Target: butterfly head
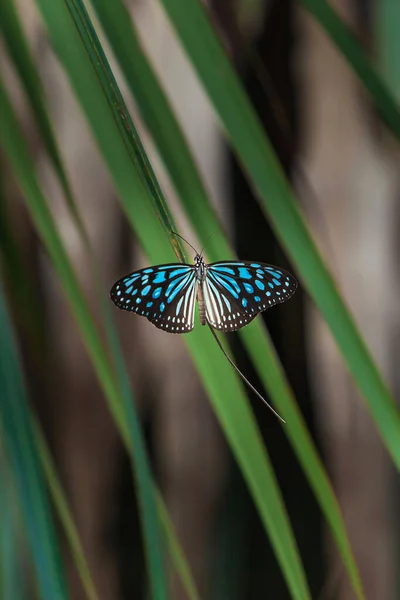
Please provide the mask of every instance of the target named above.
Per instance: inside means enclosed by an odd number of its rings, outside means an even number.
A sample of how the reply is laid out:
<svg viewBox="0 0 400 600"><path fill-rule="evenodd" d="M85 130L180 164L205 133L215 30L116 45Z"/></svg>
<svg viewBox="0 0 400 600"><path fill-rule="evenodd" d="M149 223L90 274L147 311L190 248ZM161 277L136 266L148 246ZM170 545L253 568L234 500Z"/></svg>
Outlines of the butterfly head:
<svg viewBox="0 0 400 600"><path fill-rule="evenodd" d="M202 255L198 254L196 254L194 258L195 265L196 267L200 267L200 265L204 264L204 260Z"/></svg>

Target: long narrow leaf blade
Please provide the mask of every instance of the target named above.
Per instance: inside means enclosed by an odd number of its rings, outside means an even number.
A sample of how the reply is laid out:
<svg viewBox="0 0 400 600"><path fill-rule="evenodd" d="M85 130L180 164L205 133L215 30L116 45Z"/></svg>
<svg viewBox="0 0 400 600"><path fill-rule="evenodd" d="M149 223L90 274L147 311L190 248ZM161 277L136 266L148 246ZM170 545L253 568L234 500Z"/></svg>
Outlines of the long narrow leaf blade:
<svg viewBox="0 0 400 600"><path fill-rule="evenodd" d="M27 103L30 107L41 133L42 139L59 181L72 216L81 235L83 231L83 227L71 189L68 182L49 116L45 109L45 94L27 42L24 35L18 12L13 0L5 2L0 2L0 29L11 58L20 77L24 89L26 93Z"/></svg>
<svg viewBox="0 0 400 600"><path fill-rule="evenodd" d="M298 0L302 5L312 14L343 55L353 69L362 84L368 92L372 100L390 129L395 136L400 140L400 110L395 98L390 92L388 87L371 64L360 45L344 22L340 18L332 7L324 0Z"/></svg>
<svg viewBox="0 0 400 600"><path fill-rule="evenodd" d="M55 466L43 434L38 423L34 423L34 427L37 449L53 502L59 518L64 528L65 535L69 543L76 567L81 579L82 585L88 600L99 600L99 596L97 593L83 550L78 531L74 522L69 504L56 471Z"/></svg>
<svg viewBox="0 0 400 600"><path fill-rule="evenodd" d="M0 287L0 327L1 331L0 342L0 432L12 471L25 525L39 590L43 600L53 600L57 598L67 600L68 596L58 544L52 519L51 510L40 465L37 459L37 453L23 380L14 339L11 329L2 287Z"/></svg>
<svg viewBox="0 0 400 600"><path fill-rule="evenodd" d="M120 397L120 392L106 354L76 278L52 219L50 212L36 180L31 163L18 128L10 103L0 81L0 112L1 118L0 137L5 151L16 173L38 231L41 236L50 255L64 289L74 315L78 323L89 353L94 365L100 382L109 401L110 409L131 452L132 461L141 483L138 488L139 502L146 514L149 510L152 515L143 521L145 546L147 553L150 579L154 600L164 600L166 596L166 585L163 573L163 561L159 542L158 523L155 508L155 501L149 469L142 451L143 442L140 437L140 432L137 427L134 432L126 426L126 419Z"/></svg>
<svg viewBox="0 0 400 600"><path fill-rule="evenodd" d="M166 243L166 238L158 234L159 225L152 208L145 198L143 186L143 175L138 175L136 162L132 168L130 151L123 144L125 111L121 119L119 99L116 95L116 104L110 103L113 119L119 124L116 129L109 112L104 111L104 102L99 92L99 86L91 70L87 69L87 56L79 50L79 45L68 24L67 14L61 12L60 2L37 0L49 25L54 45L66 68L77 95L83 107L117 187L122 202L144 248L153 262L161 262L157 257L163 256L164 263L171 251ZM308 597L308 591L301 565L287 518L282 507L282 500L273 479L270 467L263 455L262 448L257 432L248 409L244 410L243 395L230 368L217 353L212 341L204 337L204 331L187 335L187 342L206 383L215 403L229 397L233 415L237 409L242 418L241 422L227 419L227 412L225 408L222 422L247 479L264 522L274 544L294 598ZM245 455L245 447L252 444L257 461L250 462ZM247 442L240 431L244 421L247 425ZM92 64L96 67L102 54L95 51L96 59ZM133 189L137 191L134 205L132 201ZM221 372L226 375L225 381L221 382ZM263 481L272 484L264 489ZM75 7L82 7L82 3L75 2ZM205 363L210 367L204 370ZM85 32L80 29L80 36ZM218 364L219 372L215 370ZM109 86L115 83L110 81Z"/></svg>
<svg viewBox="0 0 400 600"><path fill-rule="evenodd" d="M129 15L120 0L114 0L112 6L105 0L92 0L100 20L148 128L151 132L161 156L178 193L183 207L202 244L207 246L207 254L211 261L234 258L232 251L222 232L222 228L209 202L206 191L176 119L158 80L140 44L133 24L129 23ZM360 591L360 581L356 565L350 547L341 513L328 478L310 435L298 410L266 330L258 319L250 326L239 332L268 393L287 420L287 424L284 429L292 444L324 513L349 574L356 588Z"/></svg>
<svg viewBox="0 0 400 600"><path fill-rule="evenodd" d="M8 37L8 44L18 59L15 63L27 93L27 102L32 104L32 110L35 115L37 124L44 140L48 139L48 131L51 126L46 120L47 116L45 112L43 102L44 96L39 83L39 75L22 38L22 29L18 20L17 14L11 0L3 14L2 26ZM40 453L54 501L71 547L75 562L88 598L94 598L96 593L81 548L77 532L68 509L67 501L59 483L51 463L51 458L38 430L37 437ZM198 599L198 594L189 567L175 534L172 524L168 521L166 509L162 510L163 504L162 498L158 495L158 510L168 545L171 551L175 565L190 598ZM68 204L84 242L93 264L93 273L99 293L103 294L89 238L82 221L76 204L71 196ZM108 300L102 302L110 341L113 336L113 323L109 315L111 308L108 304ZM130 430L134 429L134 418L131 407L133 400L129 392L129 385L125 385L126 407L131 419ZM47 143L46 148L56 170L60 171L61 165L54 150L55 146ZM62 169L61 185L65 179L64 191L66 195L71 188ZM146 509L151 504L145 500L146 510L141 512L146 520L152 512ZM115 343L113 343L113 354L117 365L121 363L121 358L116 356ZM127 379L123 366L120 370L120 377ZM29 294L22 293L22 298L28 298Z"/></svg>
<svg viewBox="0 0 400 600"><path fill-rule="evenodd" d="M400 414L348 310L342 300L335 284L318 252L278 160L244 91L208 21L202 5L195 0L161 0L209 95L231 141L232 146L239 157L257 193L261 208L269 219L309 292L331 330L350 371L369 407L377 428L397 467L400 468Z"/></svg>

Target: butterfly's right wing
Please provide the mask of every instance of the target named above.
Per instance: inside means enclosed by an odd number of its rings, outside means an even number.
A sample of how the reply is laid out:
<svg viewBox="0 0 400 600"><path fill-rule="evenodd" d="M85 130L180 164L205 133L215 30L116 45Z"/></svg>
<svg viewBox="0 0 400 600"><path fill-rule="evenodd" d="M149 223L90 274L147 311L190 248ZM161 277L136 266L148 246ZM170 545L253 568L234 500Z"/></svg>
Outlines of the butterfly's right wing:
<svg viewBox="0 0 400 600"><path fill-rule="evenodd" d="M111 298L118 307L125 310L133 311L140 315L145 317L157 327L171 333L187 333L193 330L197 287L195 266L186 264L175 263L146 268L132 273L124 277L115 283L110 293Z"/></svg>
<svg viewBox="0 0 400 600"><path fill-rule="evenodd" d="M213 328L223 331L235 331L249 324L259 313L279 303L284 302L292 296L298 287L297 279L288 272L279 267L258 262L248 261L225 261L207 265L206 277L203 287L206 309L206 317L208 322Z"/></svg>

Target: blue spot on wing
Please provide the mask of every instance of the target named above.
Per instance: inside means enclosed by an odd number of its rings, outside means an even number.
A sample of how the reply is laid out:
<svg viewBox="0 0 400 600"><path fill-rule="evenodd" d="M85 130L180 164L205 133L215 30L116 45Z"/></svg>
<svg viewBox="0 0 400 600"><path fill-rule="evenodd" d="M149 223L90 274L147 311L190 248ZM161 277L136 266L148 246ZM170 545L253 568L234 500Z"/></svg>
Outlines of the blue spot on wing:
<svg viewBox="0 0 400 600"><path fill-rule="evenodd" d="M122 283L127 286L129 286L133 284L140 276L139 274L134 274L136 275L129 276L126 278L122 280Z"/></svg>
<svg viewBox="0 0 400 600"><path fill-rule="evenodd" d="M192 269L192 267L189 267L183 266L169 272L169 279L171 279L178 276L184 276L188 274Z"/></svg>
<svg viewBox="0 0 400 600"><path fill-rule="evenodd" d="M230 284L235 290L237 294L240 294L241 290L239 285L236 280L232 277L226 276L221 276L221 279L224 280Z"/></svg>
<svg viewBox="0 0 400 600"><path fill-rule="evenodd" d="M226 275L214 275L218 282L219 282L231 293L237 298L241 291L240 287L234 278ZM234 291L231 290L233 289Z"/></svg>
<svg viewBox="0 0 400 600"><path fill-rule="evenodd" d="M153 283L158 284L166 281L166 271L164 270L160 270L156 275L153 280Z"/></svg>
<svg viewBox="0 0 400 600"><path fill-rule="evenodd" d="M245 266L246 263L243 261L218 261L220 262L211 263L213 264L207 266L214 268L212 269L219 269L222 267L227 267L233 269L234 269L240 266Z"/></svg>
<svg viewBox="0 0 400 600"><path fill-rule="evenodd" d="M252 276L247 268L240 268L238 269L239 273L239 277L243 279L252 279Z"/></svg>
<svg viewBox="0 0 400 600"><path fill-rule="evenodd" d="M216 266L215 270L222 273L226 273L231 275L235 275L235 270L229 267L221 266L217 267Z"/></svg>

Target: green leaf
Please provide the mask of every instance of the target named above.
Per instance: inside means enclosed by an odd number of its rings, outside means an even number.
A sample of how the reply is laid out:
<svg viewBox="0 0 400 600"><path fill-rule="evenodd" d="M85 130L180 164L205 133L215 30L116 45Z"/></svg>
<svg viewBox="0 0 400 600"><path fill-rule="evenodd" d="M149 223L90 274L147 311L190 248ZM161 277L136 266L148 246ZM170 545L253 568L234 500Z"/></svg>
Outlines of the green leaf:
<svg viewBox="0 0 400 600"><path fill-rule="evenodd" d="M126 140L126 130L133 133L133 127L121 102L120 93L111 94L117 87L86 18L82 2L68 3L72 15L80 21L78 28L93 66L97 69L98 79L109 101L110 115L93 72L88 66L87 58L76 38L76 32L71 30L67 16L59 2L38 0L54 44L66 70L113 178L122 203L142 245L152 262L168 261L171 250L162 234L152 206L147 200L147 193L151 191L154 201L162 200L154 186L154 180L149 181L149 167L142 168L143 162L142 150L137 142L135 132ZM202 330L189 335L186 339L206 387L209 391L232 448L239 461L263 520L284 570L293 595L296 599L309 596L304 576L293 537L271 469L263 450L259 435L234 373L219 352L208 331ZM96 41L96 49L89 48ZM229 397L229 411L225 404Z"/></svg>
<svg viewBox="0 0 400 600"><path fill-rule="evenodd" d="M398 104L385 83L371 65L362 48L343 21L339 17L331 6L324 0L298 0L302 5L312 14L346 59L365 88L391 131L396 137L400 139L400 113Z"/></svg>
<svg viewBox="0 0 400 600"><path fill-rule="evenodd" d="M45 245L62 284L74 316L77 321L89 354L95 367L98 378L108 399L110 409L130 452L135 473L140 481L138 488L139 505L145 517L142 521L144 528L144 540L153 595L155 600L166 598L166 586L163 574L163 565L158 533L158 526L155 508L155 501L149 469L143 449L143 442L132 402L129 407L129 413L126 415L126 403L120 393L114 374L110 368L107 356L80 288L52 219L49 209L39 187L9 101L0 82L0 134L4 149L17 176L36 227Z"/></svg>
<svg viewBox="0 0 400 600"><path fill-rule="evenodd" d="M167 168L172 181L179 195L183 206L203 243L207 240L207 254L217 261L222 256L232 256L232 251L223 235L223 231L208 198L207 192L198 172L192 155L188 147L186 139L151 66L142 48L133 24L127 11L121 0L117 0L111 4L108 0L91 0L97 15L120 65L130 90L138 105L142 116L154 139L158 151ZM155 207L161 214L166 205L156 202Z"/></svg>
<svg viewBox="0 0 400 600"><path fill-rule="evenodd" d="M88 600L99 600L84 554L78 531L73 520L71 512L66 496L56 472L55 466L46 442L38 422L34 422L34 429L38 455L40 459L50 493L59 518L63 526L66 537L70 546L75 565L81 579L82 585Z"/></svg>
<svg viewBox="0 0 400 600"><path fill-rule="evenodd" d="M332 332L351 373L366 401L379 431L398 468L400 468L400 414L349 312L344 303L330 274L317 250L292 191L268 139L244 91L207 19L202 5L194 0L161 0L212 101L234 149L238 156L256 193L262 209L297 269L299 275Z"/></svg>
<svg viewBox="0 0 400 600"><path fill-rule="evenodd" d="M193 600L201 600L188 566L186 558L180 545L177 540L172 522L163 500L163 499L159 493L157 496L157 504L159 517L166 539L171 560L180 576L182 584L187 593L189 598Z"/></svg>
<svg viewBox="0 0 400 600"><path fill-rule="evenodd" d="M19 58L15 63L26 91L28 104L30 103L42 136L46 141L51 125L45 120L46 114L44 107L44 96L41 89L39 77L34 63L30 57L28 48L24 51L24 44L21 27L17 18L17 14L14 9L4 10L4 30L12 29L8 33L10 45L14 52L20 53ZM40 433L38 430L38 446L41 452L41 456L55 504L69 540L76 565L88 597L95 597L95 591L85 561L74 524L69 513L67 502L56 476L51 460ZM71 195L69 206L72 216L83 239L91 262L95 284L102 301L104 316L115 362L119 369L120 380L122 376L125 391L129 390L127 380L126 370L116 348L114 328L110 315L110 308L108 300L103 298L102 288L90 241L79 214L79 211ZM161 512L163 505L162 498L158 496L158 507L163 528L179 574L188 593L190 598L199 598L186 560L176 538L172 525L168 520L167 514L165 509ZM19 272L19 277L14 281L20 289L20 283L25 281L21 274L21 265L16 265L14 259L13 264L5 263L10 266L9 273ZM46 148L56 170L60 165L54 151L55 146L46 142ZM27 305L30 310L33 295L24 290L17 294L17 300L20 296L27 299ZM3 232L5 242L10 238L5 222L1 221L0 238ZM127 408L132 420L131 407L132 399L129 391L125 397L128 403ZM61 185L65 177L64 191L71 189L62 170ZM10 244L4 243L4 251ZM129 444L129 435L124 438ZM33 86L31 82L37 82L37 87ZM29 321L37 321L37 316ZM143 516L147 519L148 510ZM23 310L23 316L28 312ZM11 17L10 23L6 22ZM12 254L8 251L7 256ZM131 424L131 429L135 426ZM12 238L8 241L13 242ZM20 36L22 40L20 45Z"/></svg>
<svg viewBox="0 0 400 600"><path fill-rule="evenodd" d="M27 103L30 108L41 133L42 139L59 181L72 216L82 236L84 230L70 186L68 182L51 123L45 108L46 104L44 91L28 45L26 41L18 13L13 0L0 3L0 29L11 58L19 75L26 94Z"/></svg>
<svg viewBox="0 0 400 600"><path fill-rule="evenodd" d="M400 96L400 71L398 58L400 55L400 38L399 34L400 26L400 3L392 0L382 0L375 5L374 15L375 29L377 36L377 62L383 78L397 102L399 108Z"/></svg>
<svg viewBox="0 0 400 600"><path fill-rule="evenodd" d="M134 27L124 6L119 0L114 0L112 6L105 0L92 0L95 9L124 75L148 128L156 142L160 154L178 193L183 207L202 244L207 244L207 254L212 262L224 258L234 258L233 252L226 240L219 222L211 206L183 134L163 91L141 46ZM288 422L284 430L287 434L324 513L344 562L356 587L360 590L359 577L351 551L340 510L327 475L298 409L266 330L261 321L257 320L240 332L241 338L268 393Z"/></svg>
<svg viewBox="0 0 400 600"><path fill-rule="evenodd" d="M0 337L0 432L7 458L11 467L23 517L39 590L43 600L67 600L68 595L62 567L59 549L52 520L51 511L44 483L42 471L37 459L37 453L22 375L19 364L16 348L4 299L2 286L0 289L0 328L2 333Z"/></svg>

